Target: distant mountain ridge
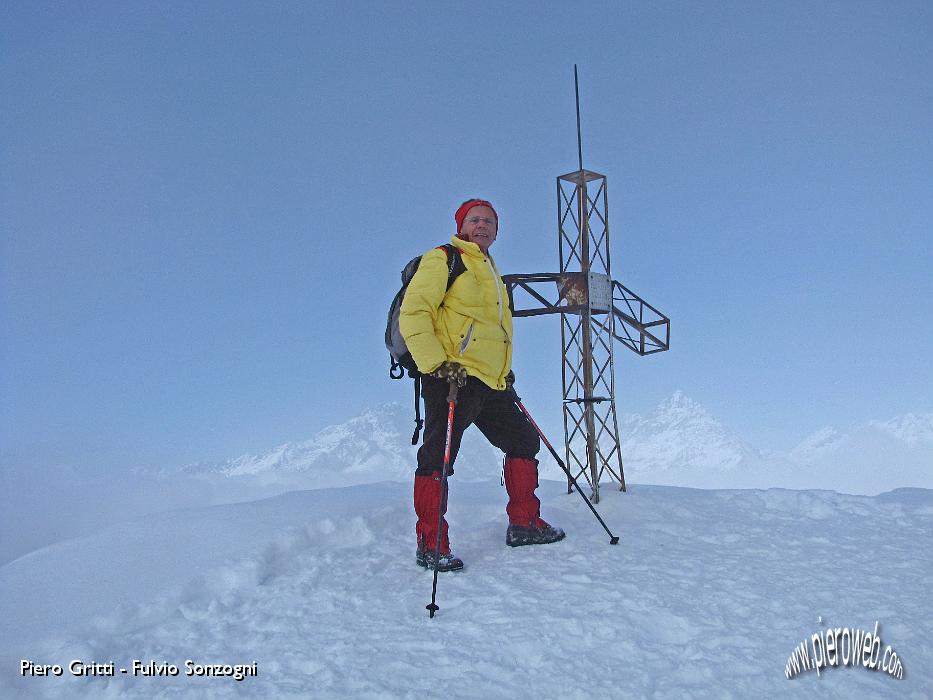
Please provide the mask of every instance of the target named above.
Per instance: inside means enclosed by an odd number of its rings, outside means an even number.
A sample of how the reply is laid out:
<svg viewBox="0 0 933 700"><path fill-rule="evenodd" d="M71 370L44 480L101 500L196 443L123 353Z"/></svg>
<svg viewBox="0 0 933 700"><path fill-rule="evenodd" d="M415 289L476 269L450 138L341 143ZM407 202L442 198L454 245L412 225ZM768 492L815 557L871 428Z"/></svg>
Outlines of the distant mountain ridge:
<svg viewBox="0 0 933 700"><path fill-rule="evenodd" d="M933 487L933 414L908 414L885 421L875 420L843 432L829 426L816 431L786 453L766 453L745 442L696 402L679 391L660 404L649 417L630 415L623 417L620 427L623 457L627 479L636 482L708 488L762 488L827 489L872 495L898 487Z"/></svg>
<svg viewBox="0 0 933 700"><path fill-rule="evenodd" d="M873 421L868 425L881 431L891 434L911 447L922 444L933 445L933 414L919 414L910 413L884 422Z"/></svg>
<svg viewBox="0 0 933 700"><path fill-rule="evenodd" d="M181 469L187 474L223 476L233 478L248 477L261 482L285 476L297 485L304 483L310 488L352 485L382 481L410 481L415 468L417 447L411 445L411 437L415 427L412 408L386 402L340 424L325 427L308 440L286 443L259 455L244 455L217 463L195 463ZM456 467L458 478L469 480L489 479L498 474L502 456L474 431L468 431L463 440Z"/></svg>
<svg viewBox="0 0 933 700"><path fill-rule="evenodd" d="M829 426L816 431L785 454L766 454L743 440L697 402L678 390L647 416L632 414L620 416L621 449L626 481L706 488L822 488L854 493L876 494L896 487L913 486L933 488L933 414L908 414L884 421L874 420L843 433ZM414 470L416 449L409 443L414 425L411 407L388 403L370 409L345 422L322 429L308 440L286 443L259 455L245 455L217 463L198 463L182 468L182 472L215 480L238 481L272 492L285 488L319 488L385 481L409 481ZM479 480L499 477L502 457L475 429L466 433L456 467L458 480ZM540 454L542 478L562 479L562 473L552 458L543 448Z"/></svg>
<svg viewBox="0 0 933 700"><path fill-rule="evenodd" d="M259 455L244 455L217 463L197 463L183 468L188 473L214 473L232 477L250 475L254 476L273 471L294 473L321 472L337 468L342 472L361 473L381 471L390 479L399 476L403 467L410 472L410 441L403 438L400 422L401 414L393 404L373 408L341 424L325 427L308 440L285 443Z"/></svg>

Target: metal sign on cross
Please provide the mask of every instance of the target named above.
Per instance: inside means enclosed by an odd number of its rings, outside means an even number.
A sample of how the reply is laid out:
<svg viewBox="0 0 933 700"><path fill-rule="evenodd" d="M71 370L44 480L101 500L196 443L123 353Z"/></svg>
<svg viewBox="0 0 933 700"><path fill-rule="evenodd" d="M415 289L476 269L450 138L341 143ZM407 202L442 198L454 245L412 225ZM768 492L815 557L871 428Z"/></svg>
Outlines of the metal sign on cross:
<svg viewBox="0 0 933 700"><path fill-rule="evenodd" d="M642 356L669 350L670 319L611 276L606 176L583 168L578 77L574 66L579 169L557 177L557 200L560 271L556 273L511 274L504 276L514 317L561 314L563 410L566 462L569 470L585 477L592 490L594 502L598 502L601 476L608 473L619 485L620 490L626 490L616 413L613 339ZM572 487L568 478L568 494Z"/></svg>

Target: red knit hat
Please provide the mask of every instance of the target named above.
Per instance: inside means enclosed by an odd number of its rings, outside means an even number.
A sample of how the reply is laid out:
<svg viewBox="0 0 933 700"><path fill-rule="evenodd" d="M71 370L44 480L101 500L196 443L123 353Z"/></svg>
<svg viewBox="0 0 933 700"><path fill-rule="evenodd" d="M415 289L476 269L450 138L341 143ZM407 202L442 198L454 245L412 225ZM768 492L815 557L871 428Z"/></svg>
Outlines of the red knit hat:
<svg viewBox="0 0 933 700"><path fill-rule="evenodd" d="M490 202L480 199L471 199L464 202L457 210L455 214L455 219L457 226L457 232L459 233L462 227L463 222L469 210L477 206L485 206L492 210L498 223L498 214Z"/></svg>

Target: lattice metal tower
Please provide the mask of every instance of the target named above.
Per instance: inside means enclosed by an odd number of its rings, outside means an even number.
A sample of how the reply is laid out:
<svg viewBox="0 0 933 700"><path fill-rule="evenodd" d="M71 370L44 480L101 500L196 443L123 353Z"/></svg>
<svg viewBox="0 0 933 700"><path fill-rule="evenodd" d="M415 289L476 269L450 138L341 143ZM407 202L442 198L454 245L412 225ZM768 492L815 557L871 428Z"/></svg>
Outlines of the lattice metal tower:
<svg viewBox="0 0 933 700"><path fill-rule="evenodd" d="M607 473L625 490L625 483L616 412L613 338L642 356L664 351L669 347L670 321L666 316L611 277L606 176L583 169L578 80L575 66L575 82L579 170L557 177L557 199L560 272L507 275L503 278L508 287L514 316L518 317L557 313L561 315L563 410L566 462L576 479L583 475L592 489L594 502L598 502L600 479ZM525 292L540 305L529 308L516 308L515 290ZM556 283L557 299L549 300L546 292L555 293L551 283Z"/></svg>

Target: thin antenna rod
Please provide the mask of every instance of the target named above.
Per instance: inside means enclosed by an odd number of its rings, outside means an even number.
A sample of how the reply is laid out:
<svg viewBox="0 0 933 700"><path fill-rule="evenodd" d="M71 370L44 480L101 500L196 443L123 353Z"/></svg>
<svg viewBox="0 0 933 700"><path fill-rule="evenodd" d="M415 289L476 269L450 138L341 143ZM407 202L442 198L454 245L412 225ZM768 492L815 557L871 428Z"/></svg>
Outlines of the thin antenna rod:
<svg viewBox="0 0 933 700"><path fill-rule="evenodd" d="M577 67L575 63L574 68L575 85L576 107L577 134L578 140L578 150L579 170L583 171L582 148L582 142L580 116L580 108L579 89Z"/></svg>

